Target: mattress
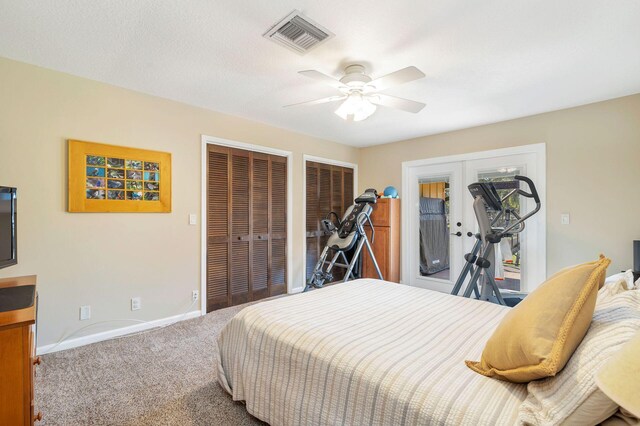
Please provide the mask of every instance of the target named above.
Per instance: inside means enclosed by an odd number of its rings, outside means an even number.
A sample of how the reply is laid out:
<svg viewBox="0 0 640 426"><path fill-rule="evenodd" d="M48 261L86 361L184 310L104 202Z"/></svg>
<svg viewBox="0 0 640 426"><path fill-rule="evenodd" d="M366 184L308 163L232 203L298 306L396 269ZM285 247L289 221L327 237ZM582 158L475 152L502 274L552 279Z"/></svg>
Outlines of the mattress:
<svg viewBox="0 0 640 426"><path fill-rule="evenodd" d="M526 385L503 382L476 374L465 366L464 359L479 359L485 343L509 308L428 290L371 279L361 279L310 292L263 302L245 308L229 322L218 337L217 373L220 384L238 401L245 401L248 412L271 425L513 425L516 421L518 408L527 395Z"/></svg>

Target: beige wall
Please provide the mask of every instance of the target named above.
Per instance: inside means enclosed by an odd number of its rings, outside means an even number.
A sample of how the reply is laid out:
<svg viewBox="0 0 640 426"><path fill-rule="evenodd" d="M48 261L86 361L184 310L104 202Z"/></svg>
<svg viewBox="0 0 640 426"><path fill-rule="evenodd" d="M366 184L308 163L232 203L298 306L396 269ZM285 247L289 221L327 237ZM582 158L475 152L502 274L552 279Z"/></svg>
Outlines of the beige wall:
<svg viewBox="0 0 640 426"><path fill-rule="evenodd" d="M609 101L448 133L366 148L360 150L359 171L360 190L369 187L383 188L387 185L394 185L401 191L401 163L404 161L545 142L547 149L547 274L552 273L565 266L595 258L601 251L613 259L609 273L632 267L632 240L640 238L640 192L640 94ZM560 214L567 212L571 215L571 225L560 225Z"/></svg>
<svg viewBox="0 0 640 426"><path fill-rule="evenodd" d="M293 280L297 284L303 281L302 248L302 154L307 154L359 163L359 188L393 186L401 188L401 161L543 142L547 143L548 272L596 256L601 250L614 259L610 272L631 266L631 240L640 237L640 201L637 190L640 179L640 95L465 130L357 150L353 148L231 116L0 58L0 184L19 187L19 265L0 270L0 277L39 274L40 310L39 345L49 344L89 323L126 318L152 320L182 313L190 306L191 291L200 288L200 226L188 226L188 213L200 213L201 134L293 151ZM173 212L169 214L66 214L66 142L70 138L166 151L173 153ZM134 323L110 322L81 331L81 336ZM78 321L78 307L87 304L92 306L92 321ZM142 296L143 310L130 312L130 297ZM571 212L572 225L560 226L560 212Z"/></svg>
<svg viewBox="0 0 640 426"><path fill-rule="evenodd" d="M39 276L40 312L39 345L49 344L91 322L78 320L79 305L92 305L92 322L126 318L151 320L183 313L191 304L191 290L200 289L200 226L188 226L188 213L200 213L201 134L273 147L294 152L293 175L293 277L295 284L303 281L302 248L302 155L308 154L356 163L358 154L356 149L246 120L0 58L0 184L19 187L19 265L0 270L0 277L34 274ZM66 141L70 138L165 151L173 153L173 212L169 214L73 214L66 212ZM90 334L135 323L116 322L94 326L78 334ZM130 312L130 297L142 297L142 310Z"/></svg>

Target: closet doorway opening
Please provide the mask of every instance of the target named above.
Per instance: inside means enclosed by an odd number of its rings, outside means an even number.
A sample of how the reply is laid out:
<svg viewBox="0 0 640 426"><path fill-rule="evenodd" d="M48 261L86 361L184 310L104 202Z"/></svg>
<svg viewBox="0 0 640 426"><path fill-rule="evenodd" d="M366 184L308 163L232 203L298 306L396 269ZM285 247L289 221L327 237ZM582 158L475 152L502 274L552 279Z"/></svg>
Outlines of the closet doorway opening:
<svg viewBox="0 0 640 426"><path fill-rule="evenodd" d="M519 181L513 179L515 175L527 176L534 181L542 200L542 209L527 221L525 230L521 233L505 239L500 245L499 260L494 264L497 285L501 288L519 291L530 292L546 279L545 144L538 144L504 149L413 161L403 163L403 177L402 192L407 208L403 210L402 243L402 283L444 292L450 292L464 265L464 255L472 250L478 228L473 208L473 199L467 188L473 182L492 182L501 196L519 188ZM504 201L517 213L528 212L534 208L532 200L516 194Z"/></svg>
<svg viewBox="0 0 640 426"><path fill-rule="evenodd" d="M357 165L314 156L304 155L304 186L304 249L305 281L309 279L314 269L316 263L327 241L329 234L325 233L319 223L333 210L340 219L348 207L353 204L357 188ZM333 268L334 281L344 279L344 268Z"/></svg>
<svg viewBox="0 0 640 426"><path fill-rule="evenodd" d="M287 293L291 282L291 153L270 148L203 136L202 185L202 261L201 308L203 313L256 300Z"/></svg>

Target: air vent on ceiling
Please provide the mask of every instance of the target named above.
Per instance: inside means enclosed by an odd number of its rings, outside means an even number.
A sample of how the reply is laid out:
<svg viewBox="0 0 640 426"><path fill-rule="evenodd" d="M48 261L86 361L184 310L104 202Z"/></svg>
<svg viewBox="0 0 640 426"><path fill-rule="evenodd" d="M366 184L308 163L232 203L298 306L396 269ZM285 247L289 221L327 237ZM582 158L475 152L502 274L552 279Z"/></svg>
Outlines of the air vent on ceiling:
<svg viewBox="0 0 640 426"><path fill-rule="evenodd" d="M299 10L295 10L282 20L277 23L263 35L263 36L300 54L305 54L313 48L333 37L334 34L322 27L305 16Z"/></svg>

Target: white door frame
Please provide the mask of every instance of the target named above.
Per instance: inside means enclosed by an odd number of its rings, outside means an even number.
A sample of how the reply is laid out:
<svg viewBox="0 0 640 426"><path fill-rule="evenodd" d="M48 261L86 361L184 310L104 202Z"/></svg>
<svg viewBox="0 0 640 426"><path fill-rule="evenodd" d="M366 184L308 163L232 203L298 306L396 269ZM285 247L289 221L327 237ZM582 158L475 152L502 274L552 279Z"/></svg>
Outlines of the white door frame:
<svg viewBox="0 0 640 426"><path fill-rule="evenodd" d="M200 273L201 277L200 293L201 303L201 315L206 315L206 298L207 238L206 234L207 218L207 146L210 144L245 150L279 156L287 158L287 293L293 292L292 281L292 265L293 217L293 187L292 183L293 159L293 152L258 145L245 143L206 135L202 135L201 160L201 269Z"/></svg>
<svg viewBox="0 0 640 426"><path fill-rule="evenodd" d="M358 186L358 164L331 159L304 154L303 157L302 176L303 180L302 189L302 242L303 240L302 249L302 269L303 277L306 286L306 202L306 165L307 161L349 168L352 168L354 177L353 180L353 193L355 197ZM298 290L301 291L304 289L304 285ZM340 216L343 212L337 212Z"/></svg>
<svg viewBox="0 0 640 426"><path fill-rule="evenodd" d="M506 148L423 159L402 162L402 194L405 199L410 192L411 184L410 179L411 169L424 166L452 162L466 161L528 153L537 153L537 179L535 183L541 200L541 208L538 214L544 219L539 222L537 233L537 240L539 244L538 268L543 271L543 274L546 278L546 143L540 143ZM401 283L405 283L404 278L411 276L409 256L406 254L411 252L410 226L412 209L406 206L402 209L401 244L402 255L401 264ZM451 277L454 281L457 277Z"/></svg>

